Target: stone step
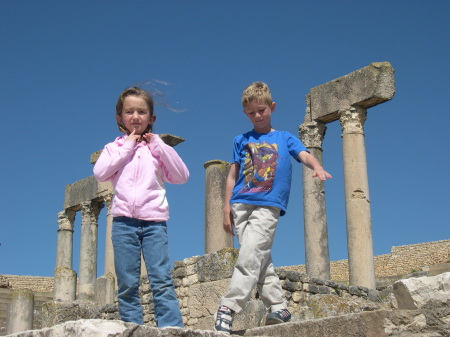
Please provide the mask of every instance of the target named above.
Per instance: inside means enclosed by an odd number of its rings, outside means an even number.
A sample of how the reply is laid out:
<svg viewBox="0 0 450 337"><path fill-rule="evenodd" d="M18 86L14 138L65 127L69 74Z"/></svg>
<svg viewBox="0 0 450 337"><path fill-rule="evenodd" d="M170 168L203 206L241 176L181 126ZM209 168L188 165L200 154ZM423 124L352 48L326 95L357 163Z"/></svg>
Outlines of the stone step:
<svg viewBox="0 0 450 337"><path fill-rule="evenodd" d="M387 314L386 310L379 310L377 311L367 312L330 317L319 319L300 321L249 329L241 332L237 331L232 333L239 336L247 336L258 337L262 336L287 337L297 337L301 336L316 337L372 337L385 336L384 331L384 321Z"/></svg>

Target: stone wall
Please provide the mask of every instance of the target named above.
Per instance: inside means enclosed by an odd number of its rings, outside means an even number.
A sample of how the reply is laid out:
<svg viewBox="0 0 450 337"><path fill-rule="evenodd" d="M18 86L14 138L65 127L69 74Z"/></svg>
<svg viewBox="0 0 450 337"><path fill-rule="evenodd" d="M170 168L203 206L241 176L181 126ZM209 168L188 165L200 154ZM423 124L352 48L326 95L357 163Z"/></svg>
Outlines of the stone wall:
<svg viewBox="0 0 450 337"><path fill-rule="evenodd" d="M377 278L382 278L390 276L397 276L406 275L416 271L421 271L424 267L437 264L450 262L450 240L443 240L439 241L392 247L390 254L375 256L375 274ZM15 289L21 289L26 288L38 292L53 292L53 277L26 276L8 275L0 275L0 287ZM348 282L349 277L347 260L330 261L331 279L338 282ZM305 265L282 267L287 270L292 270L300 272L306 272Z"/></svg>
<svg viewBox="0 0 450 337"><path fill-rule="evenodd" d="M437 241L417 244L392 247L390 254L380 255L374 257L375 273L376 278L379 279L391 276L400 276L423 270L423 267L450 262L450 240ZM330 267L331 279L338 282L348 282L349 278L348 265L348 260L339 260L330 262ZM293 270L301 272L306 272L305 265L283 267L289 270Z"/></svg>
<svg viewBox="0 0 450 337"><path fill-rule="evenodd" d="M238 249L226 248L217 252L200 256L191 257L175 263L173 274L175 289L179 300L184 323L187 328L206 330L213 330L213 315L217 310L221 296L226 292L233 272L233 268L238 255ZM331 281L311 278L304 273L277 268L277 272L294 321L374 310L383 308L380 292L362 287L357 287ZM266 311L255 289L245 309L235 316L233 327L238 330L242 330L257 326L263 321ZM145 324L151 326L155 326L151 289L147 278L143 277L141 292Z"/></svg>
<svg viewBox="0 0 450 337"><path fill-rule="evenodd" d="M30 276L8 275L0 275L0 288L21 289L29 289L35 292L53 292L53 277Z"/></svg>

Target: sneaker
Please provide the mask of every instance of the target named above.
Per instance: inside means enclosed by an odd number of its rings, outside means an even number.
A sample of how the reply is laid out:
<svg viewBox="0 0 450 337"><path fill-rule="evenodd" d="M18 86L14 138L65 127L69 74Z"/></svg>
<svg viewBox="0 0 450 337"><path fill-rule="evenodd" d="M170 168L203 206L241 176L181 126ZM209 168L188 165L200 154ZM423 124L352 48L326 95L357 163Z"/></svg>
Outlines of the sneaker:
<svg viewBox="0 0 450 337"><path fill-rule="evenodd" d="M233 311L229 308L225 306L220 306L215 316L215 330L224 332L231 333L232 323L232 317Z"/></svg>
<svg viewBox="0 0 450 337"><path fill-rule="evenodd" d="M283 309L271 313L267 315L266 320L266 325L270 325L288 322L291 318L291 314L287 309Z"/></svg>

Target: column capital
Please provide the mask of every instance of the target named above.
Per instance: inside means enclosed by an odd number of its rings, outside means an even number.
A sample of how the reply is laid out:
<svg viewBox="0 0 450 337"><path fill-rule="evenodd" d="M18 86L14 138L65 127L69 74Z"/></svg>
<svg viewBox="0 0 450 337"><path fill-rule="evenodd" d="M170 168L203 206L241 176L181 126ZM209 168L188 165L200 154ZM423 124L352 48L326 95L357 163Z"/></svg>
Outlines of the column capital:
<svg viewBox="0 0 450 337"><path fill-rule="evenodd" d="M325 135L326 129L326 124L316 121L310 122L305 122L299 126L299 136L304 145L308 148L316 148L322 150L322 143Z"/></svg>
<svg viewBox="0 0 450 337"><path fill-rule="evenodd" d="M104 206L105 205L101 202L91 201L87 201L80 204L82 213L82 225L84 224L93 223L97 223L98 216L101 210Z"/></svg>
<svg viewBox="0 0 450 337"><path fill-rule="evenodd" d="M367 110L363 108L356 106L349 106L348 108L342 109L338 111L339 116L339 120L342 128L342 134L360 134L364 135L364 123L366 119L367 115Z"/></svg>
<svg viewBox="0 0 450 337"><path fill-rule="evenodd" d="M58 231L62 230L69 231L73 232L74 221L75 217L75 211L70 210L66 210L58 213L58 217L57 221L58 225Z"/></svg>
<svg viewBox="0 0 450 337"><path fill-rule="evenodd" d="M106 205L107 212L107 216L111 215L110 214L112 203L112 202L114 195L113 193L109 193L104 196L104 201Z"/></svg>

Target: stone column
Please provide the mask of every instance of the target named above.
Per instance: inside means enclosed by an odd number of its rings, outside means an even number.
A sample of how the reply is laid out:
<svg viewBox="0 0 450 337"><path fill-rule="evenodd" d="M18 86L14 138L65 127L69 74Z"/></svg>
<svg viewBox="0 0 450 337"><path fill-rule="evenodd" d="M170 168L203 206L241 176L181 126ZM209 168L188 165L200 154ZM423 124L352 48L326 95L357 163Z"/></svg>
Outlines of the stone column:
<svg viewBox="0 0 450 337"><path fill-rule="evenodd" d="M73 250L73 226L75 218L75 211L69 210L58 212L58 235L57 248L56 267L54 271L54 289L53 296L55 300L75 300L76 294L76 274L74 270L72 270Z"/></svg>
<svg viewBox="0 0 450 337"><path fill-rule="evenodd" d="M57 246L56 267L63 267L67 268L72 269L73 249L73 228L75 216L75 212L70 210L58 212L58 227Z"/></svg>
<svg viewBox="0 0 450 337"><path fill-rule="evenodd" d="M372 232L368 178L364 137L364 132L363 128L367 113L365 109L360 107L354 106L339 110L340 122L342 130L344 175L347 230L348 260L349 265L350 285L354 285L363 286L372 289L376 287L375 281Z"/></svg>
<svg viewBox="0 0 450 337"><path fill-rule="evenodd" d="M114 256L112 240L112 217L110 214L111 206L112 202L113 194L108 194L104 199L106 206L107 211L106 220L106 227L105 250L104 273L104 275L111 274L115 279Z"/></svg>
<svg viewBox="0 0 450 337"><path fill-rule="evenodd" d="M115 289L115 277L111 273L107 273L96 280L95 285L95 300L98 304L103 305L110 304L114 304L114 300L116 292Z"/></svg>
<svg viewBox="0 0 450 337"><path fill-rule="evenodd" d="M20 289L14 291L12 295L12 300L10 304L8 312L7 327L7 335L33 329L34 296L33 292L28 289Z"/></svg>
<svg viewBox="0 0 450 337"><path fill-rule="evenodd" d="M231 164L220 160L212 160L204 163L205 173L205 254L211 253L226 248L233 248L233 237L225 232L223 229L223 208L226 179Z"/></svg>
<svg viewBox="0 0 450 337"><path fill-rule="evenodd" d="M312 178L313 171L302 164L303 180L303 203L304 225L305 255L305 262L307 274L311 277L326 279L330 279L330 267L328 237L324 182L317 178ZM317 160L322 164L322 142L325 134L326 128L325 124L314 121L312 122L306 122L300 125L299 130L300 138L303 143Z"/></svg>
<svg viewBox="0 0 450 337"><path fill-rule="evenodd" d="M97 250L98 228L98 223L97 221L99 212L103 206L103 204L97 202L89 201L81 204L82 217L81 230L80 258L79 269L79 299L86 300L93 300L95 293L95 284L97 269Z"/></svg>
<svg viewBox="0 0 450 337"><path fill-rule="evenodd" d="M76 289L77 279L75 271L69 268L63 267L56 267L54 273L54 294L53 296L54 300L63 301L72 301L76 300Z"/></svg>

